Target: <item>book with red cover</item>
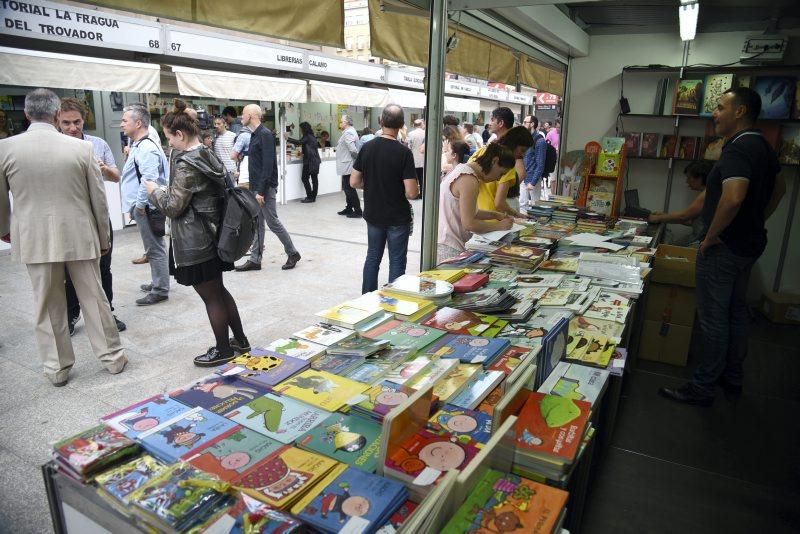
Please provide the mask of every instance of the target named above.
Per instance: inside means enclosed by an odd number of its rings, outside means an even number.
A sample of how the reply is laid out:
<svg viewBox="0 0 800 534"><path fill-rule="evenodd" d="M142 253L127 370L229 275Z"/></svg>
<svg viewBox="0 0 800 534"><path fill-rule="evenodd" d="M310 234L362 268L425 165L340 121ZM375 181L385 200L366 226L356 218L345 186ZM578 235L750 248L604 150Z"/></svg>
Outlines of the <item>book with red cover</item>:
<svg viewBox="0 0 800 534"><path fill-rule="evenodd" d="M428 468L435 470L442 474L453 469L463 469L479 452L477 442L471 439L463 441L448 435L438 435L426 430L420 430L399 447L396 448L386 460L386 467L395 471L402 477L413 481Z"/></svg>
<svg viewBox="0 0 800 534"><path fill-rule="evenodd" d="M442 307L419 323L425 326L447 331L454 334L479 336L494 323L498 320L491 316L483 316L483 318L474 312L448 307Z"/></svg>
<svg viewBox="0 0 800 534"><path fill-rule="evenodd" d="M511 345L487 367L487 370L496 370L504 372L506 375L510 375L523 360L528 356L532 349L529 347L524 347Z"/></svg>
<svg viewBox="0 0 800 534"><path fill-rule="evenodd" d="M467 274L453 284L454 290L455 292L460 293L474 291L488 283L490 275L482 273L480 274Z"/></svg>
<svg viewBox="0 0 800 534"><path fill-rule="evenodd" d="M589 402L535 392L531 392L518 417L515 430L517 451L536 457L547 458L572 463L584 436L585 428L591 414L591 406Z"/></svg>

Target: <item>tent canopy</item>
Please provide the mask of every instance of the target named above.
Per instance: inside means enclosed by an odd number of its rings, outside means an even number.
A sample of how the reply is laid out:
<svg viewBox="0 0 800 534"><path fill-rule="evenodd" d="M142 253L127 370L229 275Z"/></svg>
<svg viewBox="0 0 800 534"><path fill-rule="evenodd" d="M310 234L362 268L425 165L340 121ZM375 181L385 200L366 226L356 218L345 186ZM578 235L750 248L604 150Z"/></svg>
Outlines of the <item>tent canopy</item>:
<svg viewBox="0 0 800 534"><path fill-rule="evenodd" d="M382 107L388 103L389 96L387 90L353 86L316 81L310 81L310 101L315 102L334 104L343 104L355 106L372 107Z"/></svg>
<svg viewBox="0 0 800 534"><path fill-rule="evenodd" d="M234 73L211 71L183 67L171 66L176 76L179 94L189 96L200 96L241 100L253 100L302 103L307 101L307 81L282 78L276 78Z"/></svg>

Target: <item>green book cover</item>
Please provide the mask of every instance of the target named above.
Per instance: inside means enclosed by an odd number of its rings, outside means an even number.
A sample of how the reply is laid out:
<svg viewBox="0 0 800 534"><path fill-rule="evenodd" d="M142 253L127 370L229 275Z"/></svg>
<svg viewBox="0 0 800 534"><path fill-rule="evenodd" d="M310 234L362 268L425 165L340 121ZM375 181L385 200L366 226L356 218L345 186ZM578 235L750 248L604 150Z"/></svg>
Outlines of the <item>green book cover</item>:
<svg viewBox="0 0 800 534"><path fill-rule="evenodd" d="M378 423L353 415L334 413L321 424L303 435L296 442L300 448L321 454L360 469L371 473L376 470L379 455L382 429Z"/></svg>
<svg viewBox="0 0 800 534"><path fill-rule="evenodd" d="M373 339L389 340L393 347L398 347L409 348L418 351L426 347L444 335L444 331L418 324L396 320L392 320L364 333L363 336Z"/></svg>
<svg viewBox="0 0 800 534"><path fill-rule="evenodd" d="M466 499L444 528L441 534L459 534L470 531L472 525L476 518L484 512L484 506L491 496L494 484L502 477L502 473L492 470L488 470L487 472L474 488L470 492Z"/></svg>

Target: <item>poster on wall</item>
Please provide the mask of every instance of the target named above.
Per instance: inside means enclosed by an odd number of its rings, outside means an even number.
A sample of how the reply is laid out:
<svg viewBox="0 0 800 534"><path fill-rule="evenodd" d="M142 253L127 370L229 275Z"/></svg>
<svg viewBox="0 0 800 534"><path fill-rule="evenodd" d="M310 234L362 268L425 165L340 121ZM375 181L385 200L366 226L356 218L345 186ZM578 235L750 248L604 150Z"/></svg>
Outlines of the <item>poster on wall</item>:
<svg viewBox="0 0 800 534"><path fill-rule="evenodd" d="M80 101L83 101L87 109L87 114L84 126L84 130L96 130L97 127L93 95L92 91L75 90L75 98Z"/></svg>
<svg viewBox="0 0 800 534"><path fill-rule="evenodd" d="M121 112L124 107L124 100L122 92L109 92L109 98L111 111L116 112Z"/></svg>

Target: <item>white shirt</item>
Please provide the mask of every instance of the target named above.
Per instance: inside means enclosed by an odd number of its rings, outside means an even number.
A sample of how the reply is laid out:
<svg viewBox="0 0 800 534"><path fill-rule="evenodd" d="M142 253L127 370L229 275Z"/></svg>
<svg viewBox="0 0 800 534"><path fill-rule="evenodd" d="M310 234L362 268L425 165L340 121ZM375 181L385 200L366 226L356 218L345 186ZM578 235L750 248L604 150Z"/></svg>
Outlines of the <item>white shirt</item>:
<svg viewBox="0 0 800 534"><path fill-rule="evenodd" d="M414 163L416 168L423 168L425 159L424 155L425 135L425 130L421 128L417 128L408 134L408 146L411 150L414 158Z"/></svg>

